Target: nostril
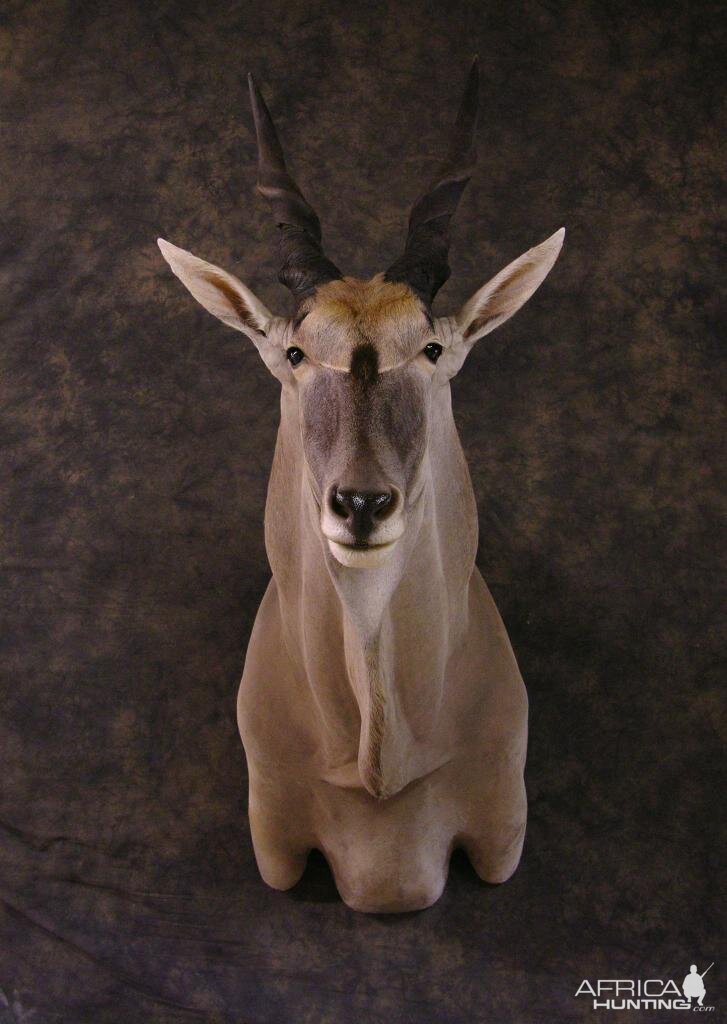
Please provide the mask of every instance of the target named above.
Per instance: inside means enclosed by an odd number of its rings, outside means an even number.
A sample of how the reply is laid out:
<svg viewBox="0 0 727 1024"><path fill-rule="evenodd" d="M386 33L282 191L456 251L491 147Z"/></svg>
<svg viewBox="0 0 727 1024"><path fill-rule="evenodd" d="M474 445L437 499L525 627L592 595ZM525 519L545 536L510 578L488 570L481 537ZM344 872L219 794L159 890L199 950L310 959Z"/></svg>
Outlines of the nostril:
<svg viewBox="0 0 727 1024"><path fill-rule="evenodd" d="M340 492L335 488L331 491L330 498L330 506L332 511L338 516L344 519L348 518L351 512L350 505L347 494Z"/></svg>
<svg viewBox="0 0 727 1024"><path fill-rule="evenodd" d="M394 495L390 492L381 492L370 497L372 517L379 520L385 519L394 509Z"/></svg>

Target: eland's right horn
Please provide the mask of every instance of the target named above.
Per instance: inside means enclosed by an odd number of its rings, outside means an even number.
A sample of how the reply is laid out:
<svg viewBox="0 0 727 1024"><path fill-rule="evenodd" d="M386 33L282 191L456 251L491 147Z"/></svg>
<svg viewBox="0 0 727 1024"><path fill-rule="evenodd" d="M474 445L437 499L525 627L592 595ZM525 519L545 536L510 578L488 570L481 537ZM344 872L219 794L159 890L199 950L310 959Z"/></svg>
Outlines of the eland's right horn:
<svg viewBox="0 0 727 1024"><path fill-rule="evenodd" d="M320 220L287 170L284 157L270 113L253 77L250 73L248 78L258 149L258 190L269 202L280 233L281 266L278 278L293 294L299 304L325 282L342 278L341 272L324 254L321 243L322 234Z"/></svg>

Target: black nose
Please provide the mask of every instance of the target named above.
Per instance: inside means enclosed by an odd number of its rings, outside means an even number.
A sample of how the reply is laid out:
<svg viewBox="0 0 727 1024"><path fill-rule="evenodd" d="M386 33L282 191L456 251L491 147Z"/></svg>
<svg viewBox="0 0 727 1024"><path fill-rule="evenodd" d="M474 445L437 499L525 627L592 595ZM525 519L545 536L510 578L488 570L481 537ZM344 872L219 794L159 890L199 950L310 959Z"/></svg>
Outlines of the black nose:
<svg viewBox="0 0 727 1024"><path fill-rule="evenodd" d="M394 494L390 491L366 492L348 489L332 488L330 496L331 509L334 513L347 521L357 543L365 544L369 535L377 523L387 517L395 507Z"/></svg>

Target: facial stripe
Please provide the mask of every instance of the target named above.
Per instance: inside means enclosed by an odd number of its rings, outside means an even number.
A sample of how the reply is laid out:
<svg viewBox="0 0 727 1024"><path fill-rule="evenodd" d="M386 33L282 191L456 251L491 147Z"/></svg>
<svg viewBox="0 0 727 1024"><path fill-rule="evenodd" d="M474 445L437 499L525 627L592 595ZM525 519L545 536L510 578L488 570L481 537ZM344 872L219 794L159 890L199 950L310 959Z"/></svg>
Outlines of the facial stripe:
<svg viewBox="0 0 727 1024"><path fill-rule="evenodd" d="M350 372L353 378L365 387L374 381L378 373L378 352L371 343L367 342L357 346L352 353Z"/></svg>

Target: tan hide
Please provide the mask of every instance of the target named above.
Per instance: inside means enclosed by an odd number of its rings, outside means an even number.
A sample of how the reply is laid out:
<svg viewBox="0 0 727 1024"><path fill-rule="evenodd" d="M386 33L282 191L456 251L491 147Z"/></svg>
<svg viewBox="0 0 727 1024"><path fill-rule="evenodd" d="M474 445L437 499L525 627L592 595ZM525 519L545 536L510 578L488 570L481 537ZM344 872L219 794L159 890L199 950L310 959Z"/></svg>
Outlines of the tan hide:
<svg viewBox="0 0 727 1024"><path fill-rule="evenodd" d="M428 907L444 890L451 850L464 846L478 874L489 883L505 881L519 862L527 818L523 776L527 728L527 697L503 624L474 561L477 541L476 505L452 415L449 383L436 392L424 490L415 517L390 559L377 569L348 569L334 560L320 532L319 513L305 478L294 395L283 389L281 422L268 495L265 536L273 577L261 604L250 641L238 702L238 721L249 764L249 814L256 857L264 880L282 890L298 882L312 847L323 851L331 867L341 896L351 908L366 911L406 911ZM380 797L364 788L358 763L379 746Z"/></svg>

